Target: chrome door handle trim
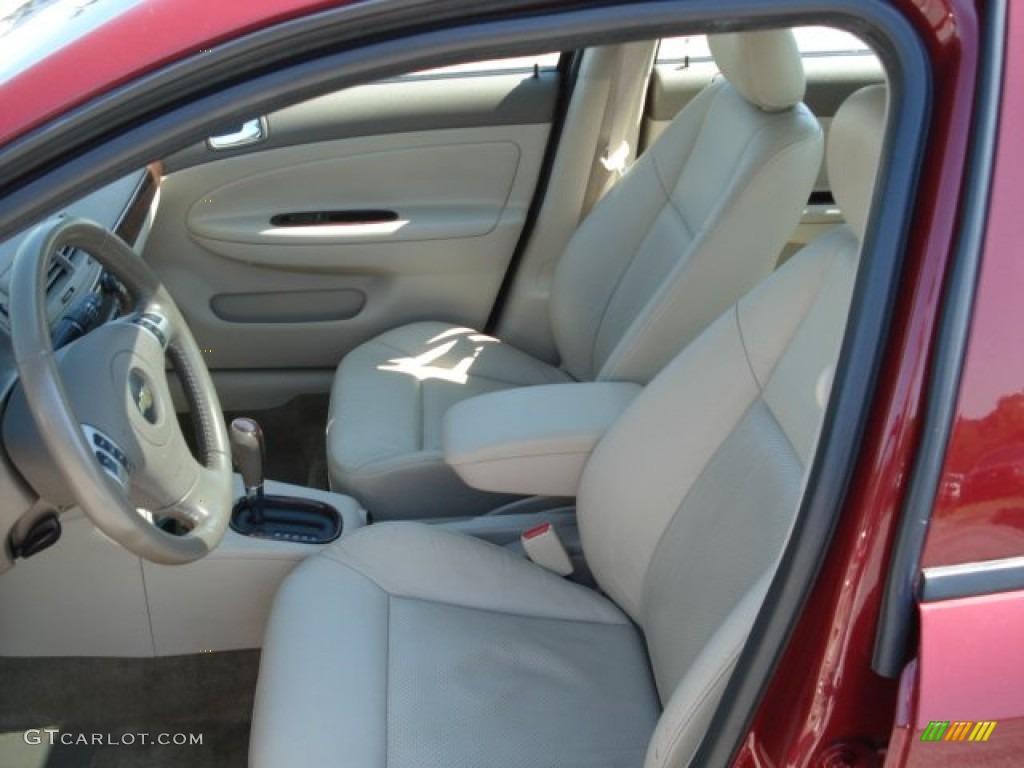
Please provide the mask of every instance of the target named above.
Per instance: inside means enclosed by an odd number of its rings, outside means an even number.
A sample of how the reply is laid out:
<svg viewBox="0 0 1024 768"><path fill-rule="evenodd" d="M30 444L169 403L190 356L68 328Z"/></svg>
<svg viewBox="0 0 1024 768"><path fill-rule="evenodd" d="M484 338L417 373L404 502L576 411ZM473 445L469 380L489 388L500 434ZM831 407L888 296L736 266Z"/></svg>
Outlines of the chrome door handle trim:
<svg viewBox="0 0 1024 768"><path fill-rule="evenodd" d="M265 141L268 135L268 128L266 118L261 116L243 123L237 132L208 137L206 144L212 150L221 150L232 149L251 145Z"/></svg>

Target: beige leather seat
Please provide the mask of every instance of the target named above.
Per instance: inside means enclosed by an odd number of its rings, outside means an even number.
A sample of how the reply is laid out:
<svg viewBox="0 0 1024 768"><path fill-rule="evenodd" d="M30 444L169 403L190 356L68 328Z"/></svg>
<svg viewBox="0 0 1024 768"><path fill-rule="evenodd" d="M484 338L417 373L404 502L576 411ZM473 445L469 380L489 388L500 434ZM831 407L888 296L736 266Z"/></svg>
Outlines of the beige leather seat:
<svg viewBox="0 0 1024 768"><path fill-rule="evenodd" d="M801 102L805 87L802 65L791 31L784 30L712 36L709 44L723 75L692 101L576 231L559 263L551 295L551 322L562 366L551 366L490 336L441 322L422 322L394 329L356 348L341 361L334 383L326 437L331 487L357 496L377 520L479 514L494 508L510 498L470 489L444 464L441 447L441 421L449 406L474 395L515 387L580 380L619 380L645 383L722 311L770 271L802 212L820 165L822 140L818 122Z"/></svg>
<svg viewBox="0 0 1024 768"><path fill-rule="evenodd" d="M579 524L588 561L606 597L556 576L493 545L420 523L384 523L348 535L299 566L285 581L274 603L263 653L252 731L252 766L442 767L459 766L685 766L707 725L760 604L792 523L816 439L847 315L884 123L885 90L875 86L855 94L836 114L830 141L829 170L836 198L850 222L802 251L722 316L655 377L601 441L586 467L578 499Z"/></svg>

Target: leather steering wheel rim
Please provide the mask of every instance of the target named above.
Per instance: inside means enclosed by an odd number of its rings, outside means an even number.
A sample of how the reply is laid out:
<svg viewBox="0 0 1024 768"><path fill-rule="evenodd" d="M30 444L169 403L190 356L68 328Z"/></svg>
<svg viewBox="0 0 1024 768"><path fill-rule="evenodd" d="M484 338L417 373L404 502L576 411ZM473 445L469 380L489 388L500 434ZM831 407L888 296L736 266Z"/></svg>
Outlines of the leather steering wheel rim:
<svg viewBox="0 0 1024 768"><path fill-rule="evenodd" d="M197 560L217 546L226 529L231 512L233 479L229 444L222 409L201 353L181 313L155 274L119 237L98 224L79 218L63 218L37 226L18 250L12 270L9 308L13 351L27 407L42 440L73 498L98 528L131 552L156 563L175 564ZM47 271L54 254L65 246L81 248L121 281L136 303L130 317L101 326L64 349L71 350L81 343L88 353L79 354L78 370L100 371L112 379L108 391L71 392L61 369L73 355L53 352L45 295ZM72 405L95 400L97 415L110 414L111 431L125 436L129 480L119 485L116 474L103 468L95 430ZM171 359L196 419L200 461L194 459L181 434L166 378L165 355ZM147 513L139 509L137 488L147 485L164 493ZM155 525L157 517L173 517L185 523L186 533L175 535ZM154 414L145 411L142 391ZM124 371L130 371L132 380L122 380ZM155 491L147 499L160 497Z"/></svg>

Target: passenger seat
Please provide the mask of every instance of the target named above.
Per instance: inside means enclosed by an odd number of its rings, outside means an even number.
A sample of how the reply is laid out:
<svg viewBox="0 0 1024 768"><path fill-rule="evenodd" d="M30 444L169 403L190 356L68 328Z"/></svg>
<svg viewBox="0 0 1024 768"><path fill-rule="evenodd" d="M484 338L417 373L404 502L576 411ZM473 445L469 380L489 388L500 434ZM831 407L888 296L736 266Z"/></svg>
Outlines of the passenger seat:
<svg viewBox="0 0 1024 768"><path fill-rule="evenodd" d="M511 497L470 489L444 462L441 447L442 419L448 407L472 396L508 388L573 381L622 380L644 384L721 313L770 272L804 208L821 164L823 139L818 122L802 102L806 84L800 55L790 29L709 36L710 49L722 74L687 105L651 147L580 225L559 261L552 289L550 319L561 362L557 368L473 329L437 322L420 322L391 330L357 347L340 363L333 387L326 439L331 488L355 495L378 520L477 515L497 507Z"/></svg>

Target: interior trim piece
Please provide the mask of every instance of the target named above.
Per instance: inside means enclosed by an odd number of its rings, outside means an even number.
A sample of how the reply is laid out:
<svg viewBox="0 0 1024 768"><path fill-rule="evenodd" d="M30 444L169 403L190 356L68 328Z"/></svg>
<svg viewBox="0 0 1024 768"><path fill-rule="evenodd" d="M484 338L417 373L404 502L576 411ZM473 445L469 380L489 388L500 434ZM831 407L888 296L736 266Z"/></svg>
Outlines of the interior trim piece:
<svg viewBox="0 0 1024 768"><path fill-rule="evenodd" d="M917 616L914 609L920 569L920 560L945 461L946 449L951 434L979 272L993 171L1002 80L1006 15L1006 0L996 0L986 6L981 33L978 92L967 171L968 182L960 214L959 237L953 258L953 268L944 293L944 303L930 376L921 437L901 515L900 528L890 563L871 667L880 675L897 679L911 654L909 646Z"/></svg>
<svg viewBox="0 0 1024 768"><path fill-rule="evenodd" d="M275 227L295 227L328 226L343 224L359 224L392 222L398 220L399 214L392 210L367 210L345 209L347 210L305 211L276 214L270 217L269 223Z"/></svg>
<svg viewBox="0 0 1024 768"><path fill-rule="evenodd" d="M129 244L134 244L142 231L157 193L163 171L161 163L157 162L149 165L140 180L127 206L119 218L113 229L116 235Z"/></svg>
<svg viewBox="0 0 1024 768"><path fill-rule="evenodd" d="M931 602L1013 591L1024 590L1024 556L997 560L942 566L937 566L924 569L921 576L921 602Z"/></svg>
<svg viewBox="0 0 1024 768"><path fill-rule="evenodd" d="M427 77L379 81L327 94L266 114L267 134L260 143L212 149L204 142L194 144L166 159L169 173L200 164L253 153L369 135L379 136L404 133L477 127L542 124L550 122L557 105L558 73L553 70L542 70L536 73L473 73L464 76L459 89L452 90L449 78Z"/></svg>
<svg viewBox="0 0 1024 768"><path fill-rule="evenodd" d="M256 324L279 323L313 323L336 322L356 317L364 308L367 298L365 292L350 288L328 290L282 291L271 293L220 293L210 298L210 309L217 318L226 322Z"/></svg>
<svg viewBox="0 0 1024 768"><path fill-rule="evenodd" d="M553 114L550 119L550 132L534 193L517 243L507 267L484 329L486 333L494 334L514 286L518 271L543 208L553 169L557 156L566 119L576 84L582 59L582 50L562 52L558 66L559 86Z"/></svg>

